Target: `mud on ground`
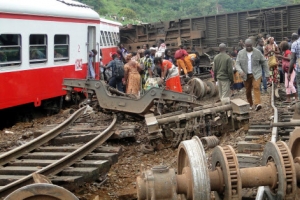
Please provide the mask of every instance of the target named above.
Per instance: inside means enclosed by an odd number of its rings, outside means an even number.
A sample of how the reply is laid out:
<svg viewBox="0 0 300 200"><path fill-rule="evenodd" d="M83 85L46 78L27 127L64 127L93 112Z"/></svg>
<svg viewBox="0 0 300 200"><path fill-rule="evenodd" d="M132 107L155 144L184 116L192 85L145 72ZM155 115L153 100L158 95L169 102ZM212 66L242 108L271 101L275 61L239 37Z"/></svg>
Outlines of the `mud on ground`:
<svg viewBox="0 0 300 200"><path fill-rule="evenodd" d="M141 144L147 144L148 142L146 135L147 133L144 122L126 122L120 121L123 125L134 124L142 128L140 128L135 140L130 139L126 139L115 141L109 141L107 144L115 146L122 146L123 152L117 164L113 165L107 176L102 178L103 182L86 183L75 191L75 195L82 200L93 200L99 199L103 200L114 199L136 199L136 178L140 173L141 166L145 169L149 169L156 165L165 165L173 168L177 168L177 149L167 148L147 154L144 154L141 149ZM61 111L59 114L47 117L35 119L31 122L23 123L17 123L12 127L0 131L0 153L5 152L30 140L33 138L33 131L48 125L62 123L68 116L68 111ZM263 108L257 112L253 110L250 113L250 122L270 122L270 117L274 114L270 102L270 94L262 94L262 104ZM245 134L245 130L241 129L234 132L224 132L220 138L220 145L231 145L235 148L238 142L244 140ZM237 92L233 98L241 98L246 100L244 91L238 93ZM266 135L261 138L260 144L268 141L270 136ZM211 150L207 151L208 161L210 160ZM207 103L211 102L213 100L207 100Z"/></svg>

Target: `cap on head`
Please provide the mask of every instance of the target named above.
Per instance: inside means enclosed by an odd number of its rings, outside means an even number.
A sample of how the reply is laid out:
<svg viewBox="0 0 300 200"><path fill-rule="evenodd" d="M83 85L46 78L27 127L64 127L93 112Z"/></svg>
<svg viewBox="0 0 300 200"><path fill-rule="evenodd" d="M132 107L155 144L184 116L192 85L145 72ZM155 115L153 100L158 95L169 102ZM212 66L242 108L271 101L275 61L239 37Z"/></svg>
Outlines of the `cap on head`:
<svg viewBox="0 0 300 200"><path fill-rule="evenodd" d="M154 47L150 47L150 49L148 50L152 51L156 51L156 48Z"/></svg>
<svg viewBox="0 0 300 200"><path fill-rule="evenodd" d="M117 57L119 55L115 52L112 52L111 55L112 58Z"/></svg>

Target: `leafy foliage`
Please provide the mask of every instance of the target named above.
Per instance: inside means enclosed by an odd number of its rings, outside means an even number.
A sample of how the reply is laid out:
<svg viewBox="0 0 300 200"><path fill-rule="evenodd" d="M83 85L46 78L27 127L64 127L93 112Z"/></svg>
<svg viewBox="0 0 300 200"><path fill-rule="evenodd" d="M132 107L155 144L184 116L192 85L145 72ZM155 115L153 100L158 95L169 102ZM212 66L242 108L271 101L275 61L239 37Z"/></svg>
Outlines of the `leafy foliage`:
<svg viewBox="0 0 300 200"><path fill-rule="evenodd" d="M152 22L162 21L175 19L209 15L227 12L234 12L244 10L258 9L263 8L279 6L283 5L300 3L300 0L226 0L116 0L112 1L108 0L77 0L80 2L84 3L93 7L101 16L105 16L107 18L112 20L115 15L121 22L120 18L124 16L126 20L122 23Z"/></svg>

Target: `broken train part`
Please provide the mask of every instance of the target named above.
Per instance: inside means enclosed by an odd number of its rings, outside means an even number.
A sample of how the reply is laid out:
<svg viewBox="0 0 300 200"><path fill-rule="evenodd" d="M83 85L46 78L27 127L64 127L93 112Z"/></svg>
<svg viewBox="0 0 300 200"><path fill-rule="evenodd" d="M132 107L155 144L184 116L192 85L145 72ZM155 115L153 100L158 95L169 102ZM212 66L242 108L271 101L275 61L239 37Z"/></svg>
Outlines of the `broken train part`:
<svg viewBox="0 0 300 200"><path fill-rule="evenodd" d="M144 114L150 111L150 108L154 105L158 106L157 107L165 109L167 112L179 110L182 108L191 109L196 106L202 105L197 101L195 96L183 93L174 92L169 90L165 90L160 88L152 88L139 98L120 92L113 88L109 86L103 81L80 79L64 79L63 84L66 87L62 88L69 93L73 92L75 88L80 88L90 96L96 95L100 108L112 111L117 111L135 114Z"/></svg>
<svg viewBox="0 0 300 200"><path fill-rule="evenodd" d="M215 199L220 199L229 200L233 199L242 200L242 188L250 188L264 186L269 190L273 199L299 199L300 190L299 186L300 180L300 159L298 150L300 138L300 128L296 128L291 135L293 139L288 146L285 142L280 141L276 142L268 142L265 147L262 159L262 165L258 167L239 168L239 164L236 154L231 146L218 146L213 150L212 157L212 170L208 170L206 155L202 144L199 138L195 136L190 140L181 142L178 149L178 173L176 174L174 169L170 169L164 166L158 166L154 167L150 170L142 171L140 176L137 177L137 191L138 199L142 200L151 199L176 199L177 195L182 195L184 199L197 200L195 199L207 200L211 199L211 191L214 191Z"/></svg>
<svg viewBox="0 0 300 200"><path fill-rule="evenodd" d="M149 114L145 115L145 119L148 130L148 138L151 144L155 146L157 142L163 138L165 138L172 141L172 147L177 147L181 141L190 139L195 135L200 137L207 136L216 135L220 134L223 129L228 125L233 129L237 129L242 127L246 130L248 129L249 117L249 103L246 102L240 99L236 99L230 100L229 98L223 99L221 103L217 103L216 106L214 104L203 106L199 108L194 108L194 111L184 113L180 111L159 116L154 116L153 114ZM230 115L230 118L227 116Z"/></svg>

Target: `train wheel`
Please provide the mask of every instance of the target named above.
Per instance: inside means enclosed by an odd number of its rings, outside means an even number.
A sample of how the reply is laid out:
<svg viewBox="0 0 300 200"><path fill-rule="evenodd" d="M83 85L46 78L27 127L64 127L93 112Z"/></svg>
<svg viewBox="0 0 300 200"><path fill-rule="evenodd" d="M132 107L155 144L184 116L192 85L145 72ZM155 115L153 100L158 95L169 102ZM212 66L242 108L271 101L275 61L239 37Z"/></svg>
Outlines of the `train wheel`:
<svg viewBox="0 0 300 200"><path fill-rule="evenodd" d="M56 185L49 184L43 183L39 183L37 184L33 184L25 186L15 191L7 196L4 200L54 200L79 200L76 196L69 191L63 188Z"/></svg>

